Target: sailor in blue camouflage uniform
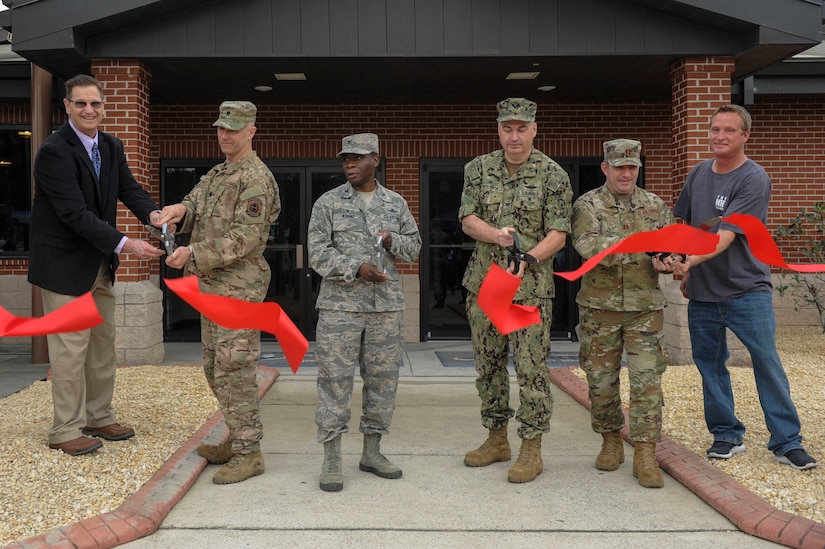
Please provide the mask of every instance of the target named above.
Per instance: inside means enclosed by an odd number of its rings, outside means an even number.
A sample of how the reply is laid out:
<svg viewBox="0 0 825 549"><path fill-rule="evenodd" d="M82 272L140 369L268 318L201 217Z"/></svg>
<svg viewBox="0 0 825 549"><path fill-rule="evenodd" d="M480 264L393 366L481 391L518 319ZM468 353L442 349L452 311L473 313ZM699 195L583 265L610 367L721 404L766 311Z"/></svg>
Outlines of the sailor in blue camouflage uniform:
<svg viewBox="0 0 825 549"><path fill-rule="evenodd" d="M593 430L603 436L603 446L594 466L599 470L615 471L624 460L624 447L620 431L625 424L619 388L622 353L626 349L630 387L630 438L635 444L633 474L644 487L662 487L664 480L656 458L656 444L661 438L663 400L660 377L667 367L662 343L664 295L659 285L659 274L668 270L655 254L635 253L608 255L592 270L583 276L577 298L580 320L577 332L580 340L580 365L587 375L591 405L591 422ZM651 231L673 224L675 220L669 208L659 197L636 186L641 162L641 143L635 140L615 139L604 143L604 160L600 166L606 177L606 184L579 197L573 205L573 245L583 258L588 259L624 238L641 231Z"/></svg>
<svg viewBox="0 0 825 549"><path fill-rule="evenodd" d="M257 110L255 105L246 101L225 101L221 105L216 123L218 142L227 160L212 168L180 203L163 207L161 222L178 223L178 233L191 233L190 245L179 247L166 261L167 265L184 270L184 275L197 275L202 293L224 295L251 302L263 302L270 280L270 267L263 256L271 225L278 218L281 208L278 186L271 172L252 148ZM211 463L224 464L213 477L215 484L230 484L264 473L264 462L259 442L262 437L256 370L260 356L260 330L229 330L202 316L201 329L205 377L218 401L230 434L229 442L221 445L201 445L197 452Z"/></svg>
<svg viewBox="0 0 825 549"><path fill-rule="evenodd" d="M550 428L553 401L547 361L550 347L554 285L552 266L553 256L564 247L570 227L572 192L568 175L558 164L532 146L537 131L535 102L522 98L508 98L498 103L498 134L502 149L476 158L465 166L463 191L458 215L465 233L477 241L462 283L469 291L466 308L471 331L477 377L476 386L482 402L481 413L482 425L489 430L488 439L477 449L466 454L464 464L473 467L486 466L494 462L511 460L511 453L507 435L507 425L514 412L509 403L510 382L507 367L510 346L518 380L520 405L516 417L520 424L518 434L522 441L519 457L508 473L509 482L529 482L542 472L541 438ZM492 324L478 305L478 293L482 282L492 264L496 264L522 279L513 303L538 307L543 322L516 331L504 337ZM508 247L514 244L512 233L517 234L521 250L533 256L537 262L508 266Z"/></svg>
<svg viewBox="0 0 825 549"><path fill-rule="evenodd" d="M363 382L363 407L359 429L364 435L359 469L389 479L401 478L402 470L380 453L380 438L388 433L394 409L399 370L402 358L404 297L395 261L413 262L420 252L421 238L416 223L403 197L380 184L374 176L380 161L378 137L370 132L343 137L340 157L348 182L322 195L313 206L308 231L308 253L310 265L322 278L316 308L319 312L316 334L316 346L318 403L316 412L317 440L324 445L324 459L319 485L323 491L340 491L343 487L341 456L341 435L347 432L351 416L350 403L355 371L358 366Z"/></svg>

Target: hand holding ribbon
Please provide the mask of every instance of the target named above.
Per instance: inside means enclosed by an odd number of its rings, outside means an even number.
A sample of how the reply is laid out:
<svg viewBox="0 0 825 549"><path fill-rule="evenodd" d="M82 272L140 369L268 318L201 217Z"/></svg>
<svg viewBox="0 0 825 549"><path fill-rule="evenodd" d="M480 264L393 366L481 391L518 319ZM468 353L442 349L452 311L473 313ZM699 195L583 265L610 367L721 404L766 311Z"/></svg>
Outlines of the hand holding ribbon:
<svg viewBox="0 0 825 549"><path fill-rule="evenodd" d="M654 250L660 250L664 249L688 255L710 253L715 250L718 242L718 235L699 230L684 224L674 224L654 231L647 231L635 233L610 246L586 261L577 270L564 272L554 272L559 276L570 281L576 280L594 268L606 255L625 253L644 253Z"/></svg>
<svg viewBox="0 0 825 549"><path fill-rule="evenodd" d="M197 276L188 276L180 279L164 279L167 286L201 314L217 324L229 329L257 329L275 335L293 372L296 373L308 349L308 342L295 325L278 304L270 302L254 303L219 295L200 293Z"/></svg>
<svg viewBox="0 0 825 549"><path fill-rule="evenodd" d="M781 253L764 224L758 218L745 214L735 213L722 219L722 221L736 225L742 229L746 237L751 251L755 258L768 265L783 268L805 273L825 272L825 264L790 264L786 263Z"/></svg>

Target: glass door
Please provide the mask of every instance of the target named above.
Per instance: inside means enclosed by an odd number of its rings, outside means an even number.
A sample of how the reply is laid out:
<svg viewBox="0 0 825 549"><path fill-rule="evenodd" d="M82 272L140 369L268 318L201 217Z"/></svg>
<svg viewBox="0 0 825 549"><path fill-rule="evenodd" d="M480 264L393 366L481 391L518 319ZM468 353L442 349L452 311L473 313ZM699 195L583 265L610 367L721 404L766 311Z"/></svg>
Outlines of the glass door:
<svg viewBox="0 0 825 549"><path fill-rule="evenodd" d="M470 333L464 307L466 291L461 284L462 278L474 246L474 240L463 233L457 214L463 187L463 167L470 159L425 159L420 164L421 182L421 231L423 243L421 258L421 341L440 339L470 339ZM572 283L556 278L556 296L553 301L552 336L557 339L575 340L575 327L578 322L578 310L574 299L579 287L578 281ZM569 174L575 199L581 194L604 183L604 177L600 170L600 158L564 158L556 160ZM554 270L567 271L576 269L582 261L575 251L568 235L567 245L554 257Z"/></svg>
<svg viewBox="0 0 825 549"><path fill-rule="evenodd" d="M298 238L300 226L284 213L297 209L304 170L285 170L275 174L282 205L282 215L270 226L264 256L270 266L271 278L264 301L277 302L303 331L300 282L297 272L297 245L291 242ZM180 202L212 167L222 161L218 159L213 161L205 160L163 162L161 202L166 205ZM165 284L160 284L164 294L164 341L200 341L200 315L173 292L169 291ZM160 260L161 279L183 277L183 270L167 267L164 255ZM176 244L186 246L189 242L189 234L176 235ZM263 339L273 339L272 334L262 333Z"/></svg>
<svg viewBox="0 0 825 549"><path fill-rule="evenodd" d="M307 177L309 182L308 197L305 206L306 221L304 225L305 232L304 237L304 244L307 239L306 235L313 204L326 192L339 186L347 181L343 173L340 161L335 160L334 167L321 166L308 168ZM318 315L315 305L320 290L321 276L311 269L309 265L306 247L304 246L305 265L304 278L306 282L305 296L307 305L308 330L307 337L311 340L315 340Z"/></svg>
<svg viewBox="0 0 825 549"><path fill-rule="evenodd" d="M302 298L304 281L303 279L304 261L303 247L304 237L302 233L303 221L300 207L302 190L305 179L303 167L270 168L278 184L281 204L281 212L276 222L272 224L264 255L270 267L271 277L265 301L277 303L306 336L305 322L308 317ZM262 334L263 337L272 338L271 334Z"/></svg>
<svg viewBox="0 0 825 549"><path fill-rule="evenodd" d="M166 278L181 278L184 270L171 268L165 265L165 255L159 258L161 282L160 286L163 292L163 315L164 341L200 341L200 314L165 286L163 282ZM161 206L179 203L186 195L211 168L222 160L218 159L198 161L172 160L162 162L161 173ZM189 245L189 234L176 235L176 241L179 246Z"/></svg>
<svg viewBox="0 0 825 549"><path fill-rule="evenodd" d="M308 224L313 204L321 194L346 182L338 159L305 159L288 161L276 160L265 160L278 182L282 210L279 218L270 227L264 256L269 264L272 275L264 301L277 303L293 321L309 340L314 340L317 315L314 307L320 285L320 277L309 268L306 248ZM220 159L170 160L162 162L161 202L165 205L179 202ZM169 341L200 341L200 317L198 313L162 284L164 295L164 340ZM182 277L182 270L168 268L161 257L160 265L161 279ZM178 245L188 245L188 235L178 235ZM262 333L263 339L273 339L273 335Z"/></svg>
<svg viewBox="0 0 825 549"><path fill-rule="evenodd" d="M308 339L314 340L315 336L318 316L315 306L320 289L321 277L309 267L306 246L307 236L306 232L314 203L325 193L347 182L346 178L343 172L341 159L330 159L328 160L317 160L306 168L306 178L308 182L306 189L306 197L302 205L305 221L302 226L304 230L303 235L304 272L303 277L306 283L304 294L306 306L307 329L305 333ZM385 161L382 157L376 171L376 179L384 185Z"/></svg>
<svg viewBox="0 0 825 549"><path fill-rule="evenodd" d="M422 208L421 233L423 244L421 256L421 313L422 341L437 339L470 339L470 333L465 311L466 290L462 285L462 278L474 246L475 241L464 233L457 216L463 187L463 166L470 159L435 159L422 162L422 202L426 207Z"/></svg>

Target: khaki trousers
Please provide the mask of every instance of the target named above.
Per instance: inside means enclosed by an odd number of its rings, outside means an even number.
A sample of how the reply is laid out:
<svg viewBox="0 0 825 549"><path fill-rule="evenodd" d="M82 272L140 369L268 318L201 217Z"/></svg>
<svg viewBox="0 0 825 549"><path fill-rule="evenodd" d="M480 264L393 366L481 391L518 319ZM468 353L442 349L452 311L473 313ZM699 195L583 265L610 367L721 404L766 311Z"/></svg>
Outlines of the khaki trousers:
<svg viewBox="0 0 825 549"><path fill-rule="evenodd" d="M105 426L117 422L116 416L111 406L114 386L116 365L114 312L115 297L107 263L102 262L95 282L91 290L94 301L103 319L101 324L89 330L48 335L47 340L52 376L52 388L54 415L53 424L48 434L49 443L59 444L82 436L81 429L86 426L93 427ZM44 314L48 314L79 296L64 295L41 289Z"/></svg>

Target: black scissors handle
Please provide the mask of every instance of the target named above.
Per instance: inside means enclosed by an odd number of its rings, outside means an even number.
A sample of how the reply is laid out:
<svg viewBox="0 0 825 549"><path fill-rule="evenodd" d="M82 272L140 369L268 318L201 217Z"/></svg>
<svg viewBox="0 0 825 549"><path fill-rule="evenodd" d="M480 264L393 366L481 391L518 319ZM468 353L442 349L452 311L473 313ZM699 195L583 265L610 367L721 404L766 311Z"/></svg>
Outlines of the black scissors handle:
<svg viewBox="0 0 825 549"><path fill-rule="evenodd" d="M533 256L531 254L522 252L520 248L520 244L518 236L515 232L511 231L510 233L513 238L513 244L509 249L510 252L508 256L508 265L512 265L513 271L517 273L520 267L520 262L524 261L529 264L533 264L538 263L538 260Z"/></svg>

